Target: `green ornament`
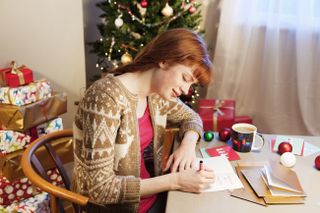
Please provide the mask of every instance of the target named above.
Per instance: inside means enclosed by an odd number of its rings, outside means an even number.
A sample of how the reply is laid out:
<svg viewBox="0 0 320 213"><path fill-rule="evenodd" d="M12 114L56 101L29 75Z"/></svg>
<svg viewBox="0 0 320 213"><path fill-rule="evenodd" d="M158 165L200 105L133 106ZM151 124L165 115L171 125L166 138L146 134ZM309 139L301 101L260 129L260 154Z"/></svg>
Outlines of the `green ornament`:
<svg viewBox="0 0 320 213"><path fill-rule="evenodd" d="M212 141L214 137L214 133L211 131L206 131L204 134L204 139L207 143L208 142Z"/></svg>

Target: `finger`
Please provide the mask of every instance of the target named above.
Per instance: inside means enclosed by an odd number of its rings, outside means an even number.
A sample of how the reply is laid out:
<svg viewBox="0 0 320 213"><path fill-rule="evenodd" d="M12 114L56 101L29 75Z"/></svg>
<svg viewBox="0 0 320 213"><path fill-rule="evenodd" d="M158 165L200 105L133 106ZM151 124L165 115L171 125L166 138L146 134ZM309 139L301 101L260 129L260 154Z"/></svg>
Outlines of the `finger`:
<svg viewBox="0 0 320 213"><path fill-rule="evenodd" d="M194 169L196 169L196 162L193 160L191 164L191 168Z"/></svg>
<svg viewBox="0 0 320 213"><path fill-rule="evenodd" d="M187 161L183 160L181 161L180 162L178 168L179 172L186 170L186 162Z"/></svg>
<svg viewBox="0 0 320 213"><path fill-rule="evenodd" d="M176 172L178 170L179 162L180 162L179 159L174 159L171 169L171 172Z"/></svg>
<svg viewBox="0 0 320 213"><path fill-rule="evenodd" d="M164 170L166 172L170 167L173 161L173 155L170 155L167 162L166 166Z"/></svg>
<svg viewBox="0 0 320 213"><path fill-rule="evenodd" d="M186 164L185 169L189 169L192 168L192 161L187 161Z"/></svg>

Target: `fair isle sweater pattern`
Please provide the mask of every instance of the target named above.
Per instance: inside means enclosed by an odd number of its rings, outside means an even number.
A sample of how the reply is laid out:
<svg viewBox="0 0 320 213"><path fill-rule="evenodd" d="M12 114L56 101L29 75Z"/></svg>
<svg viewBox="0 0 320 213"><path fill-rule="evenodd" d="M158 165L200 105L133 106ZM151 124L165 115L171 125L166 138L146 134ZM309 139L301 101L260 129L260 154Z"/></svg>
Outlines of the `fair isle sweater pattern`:
<svg viewBox="0 0 320 213"><path fill-rule="evenodd" d="M114 77L110 75L95 82L87 91L79 106L75 116L74 127L74 166L72 182L72 187L75 192L88 196L91 200L108 208L113 209L126 209L127 212L137 212L140 198L140 148L138 124L136 114L137 96L128 91L124 85ZM182 136L186 131L193 130L202 135L202 123L200 117L191 109L179 100L172 102L163 99L158 95L154 94L148 97L148 103L154 134L153 143L154 169L156 176L161 174L162 145L167 121L180 125L180 130L179 135Z"/></svg>

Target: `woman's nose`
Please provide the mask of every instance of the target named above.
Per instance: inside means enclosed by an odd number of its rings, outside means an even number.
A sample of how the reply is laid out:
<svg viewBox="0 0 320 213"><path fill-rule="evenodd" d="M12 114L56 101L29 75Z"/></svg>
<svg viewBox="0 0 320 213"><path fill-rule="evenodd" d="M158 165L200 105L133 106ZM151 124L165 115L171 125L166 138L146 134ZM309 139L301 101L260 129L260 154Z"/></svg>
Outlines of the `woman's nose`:
<svg viewBox="0 0 320 213"><path fill-rule="evenodd" d="M181 88L182 92L184 95L188 95L189 93L189 91L191 84L187 84L182 87Z"/></svg>

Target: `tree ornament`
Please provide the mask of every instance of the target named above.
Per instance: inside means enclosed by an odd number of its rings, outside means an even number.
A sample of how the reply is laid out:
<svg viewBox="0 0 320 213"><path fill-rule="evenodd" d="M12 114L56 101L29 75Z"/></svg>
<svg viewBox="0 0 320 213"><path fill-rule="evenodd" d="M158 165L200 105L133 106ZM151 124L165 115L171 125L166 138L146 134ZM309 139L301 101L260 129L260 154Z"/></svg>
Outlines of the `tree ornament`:
<svg viewBox="0 0 320 213"><path fill-rule="evenodd" d="M294 154L291 152L286 152L282 154L280 158L280 161L283 166L288 167L292 167L294 166L296 162L296 158Z"/></svg>
<svg viewBox="0 0 320 213"><path fill-rule="evenodd" d="M119 28L124 24L122 23L124 23L122 18L121 17L117 17L119 18L115 19L115 23L114 21L116 27Z"/></svg>
<svg viewBox="0 0 320 213"><path fill-rule="evenodd" d="M139 8L139 14L140 12L141 16L145 16L147 9L147 8L142 7L141 4L137 4L138 10Z"/></svg>
<svg viewBox="0 0 320 213"><path fill-rule="evenodd" d="M292 146L289 142L281 142L278 147L278 153L281 155L286 152L292 152L293 147Z"/></svg>
<svg viewBox="0 0 320 213"><path fill-rule="evenodd" d="M211 131L206 131L204 134L204 139L207 143L208 142L212 141L214 137L214 133Z"/></svg>
<svg viewBox="0 0 320 213"><path fill-rule="evenodd" d="M320 155L318 155L315 159L315 166L319 171L320 169Z"/></svg>
<svg viewBox="0 0 320 213"><path fill-rule="evenodd" d="M192 14L195 12L196 12L196 7L193 6L195 5L191 5L188 10L189 13Z"/></svg>
<svg viewBox="0 0 320 213"><path fill-rule="evenodd" d="M148 4L147 0L142 0L140 3L141 7L143 8L147 8Z"/></svg>
<svg viewBox="0 0 320 213"><path fill-rule="evenodd" d="M131 63L133 59L131 55L127 52L124 52L126 53L121 56L121 60L122 64L126 64Z"/></svg>
<svg viewBox="0 0 320 213"><path fill-rule="evenodd" d="M231 135L231 131L232 132L230 128L224 128L219 131L219 136L220 140L226 142L230 139Z"/></svg>
<svg viewBox="0 0 320 213"><path fill-rule="evenodd" d="M169 17L173 15L173 8L171 7L170 6L168 2L167 2L165 6L162 10L161 12L164 16Z"/></svg>

